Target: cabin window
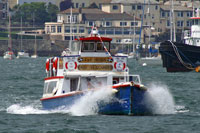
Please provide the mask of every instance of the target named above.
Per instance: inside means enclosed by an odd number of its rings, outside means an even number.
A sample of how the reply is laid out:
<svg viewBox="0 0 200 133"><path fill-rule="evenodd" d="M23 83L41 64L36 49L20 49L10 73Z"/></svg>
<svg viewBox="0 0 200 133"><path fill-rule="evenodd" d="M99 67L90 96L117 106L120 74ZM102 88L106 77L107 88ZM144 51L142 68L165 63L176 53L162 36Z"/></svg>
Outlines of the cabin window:
<svg viewBox="0 0 200 133"><path fill-rule="evenodd" d="M76 91L78 86L78 80L80 79L76 78L72 78L71 80L70 78L70 91Z"/></svg>
<svg viewBox="0 0 200 133"><path fill-rule="evenodd" d="M95 47L94 42L84 42L83 45L83 51L89 51L87 52L92 51L96 50L95 49L94 45Z"/></svg>
<svg viewBox="0 0 200 133"><path fill-rule="evenodd" d="M97 52L101 51L105 51L104 46L105 46L108 51L110 51L109 42L102 42L104 43L100 42L97 42L96 45L96 51L99 51Z"/></svg>
<svg viewBox="0 0 200 133"><path fill-rule="evenodd" d="M113 78L113 85L116 84L120 83L119 82L119 78Z"/></svg>
<svg viewBox="0 0 200 133"><path fill-rule="evenodd" d="M57 81L53 81L49 82L46 82L44 86L44 94L48 94L52 93L57 84Z"/></svg>

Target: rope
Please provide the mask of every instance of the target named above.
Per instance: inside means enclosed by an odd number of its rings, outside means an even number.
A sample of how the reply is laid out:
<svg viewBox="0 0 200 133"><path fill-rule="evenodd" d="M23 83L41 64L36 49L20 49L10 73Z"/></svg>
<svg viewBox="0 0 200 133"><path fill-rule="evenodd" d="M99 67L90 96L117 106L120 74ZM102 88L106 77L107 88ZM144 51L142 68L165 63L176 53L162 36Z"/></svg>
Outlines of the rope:
<svg viewBox="0 0 200 133"><path fill-rule="evenodd" d="M110 53L104 44L104 42L103 42L101 37L98 31L97 27L93 27L92 26L92 30L95 28L96 28L97 32L97 36L99 37L100 41L102 44L104 48L104 49L106 52L110 57L110 59L113 59ZM91 33L92 33L92 32L91 31ZM91 35L91 34L90 33L90 35Z"/></svg>
<svg viewBox="0 0 200 133"><path fill-rule="evenodd" d="M196 68L194 67L190 64L189 63L185 63L182 59L179 53L178 49L174 43L169 40L169 41L171 44L177 57L183 66L184 66L188 69L193 70Z"/></svg>

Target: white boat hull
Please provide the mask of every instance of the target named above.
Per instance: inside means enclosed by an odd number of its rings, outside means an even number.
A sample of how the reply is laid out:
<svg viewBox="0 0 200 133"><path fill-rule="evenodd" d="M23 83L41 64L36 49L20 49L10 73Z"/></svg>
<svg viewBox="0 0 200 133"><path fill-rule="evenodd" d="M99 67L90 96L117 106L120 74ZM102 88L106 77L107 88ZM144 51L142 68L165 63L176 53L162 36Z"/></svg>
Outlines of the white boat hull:
<svg viewBox="0 0 200 133"><path fill-rule="evenodd" d="M5 53L4 54L3 58L6 59L15 59L16 57L12 51L8 51Z"/></svg>
<svg viewBox="0 0 200 133"><path fill-rule="evenodd" d="M31 58L38 58L38 55L32 55Z"/></svg>
<svg viewBox="0 0 200 133"><path fill-rule="evenodd" d="M156 56L158 57L147 57L141 58L140 57L139 62L142 66L143 64L150 65L162 65L162 61L160 56Z"/></svg>
<svg viewBox="0 0 200 133"><path fill-rule="evenodd" d="M18 52L18 54L17 58L29 58L29 53L23 52Z"/></svg>

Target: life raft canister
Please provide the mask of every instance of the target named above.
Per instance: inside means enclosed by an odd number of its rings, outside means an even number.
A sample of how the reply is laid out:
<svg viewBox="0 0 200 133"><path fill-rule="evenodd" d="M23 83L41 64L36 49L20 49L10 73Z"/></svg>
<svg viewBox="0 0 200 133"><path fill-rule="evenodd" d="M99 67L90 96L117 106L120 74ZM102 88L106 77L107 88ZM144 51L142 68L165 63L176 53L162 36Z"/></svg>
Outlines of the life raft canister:
<svg viewBox="0 0 200 133"><path fill-rule="evenodd" d="M65 66L67 70L68 69L70 71L72 71L76 69L77 69L77 62L69 61L70 62L66 62Z"/></svg>
<svg viewBox="0 0 200 133"><path fill-rule="evenodd" d="M49 69L50 63L48 58L46 61L46 72L49 72Z"/></svg>
<svg viewBox="0 0 200 133"><path fill-rule="evenodd" d="M58 62L58 57L55 57L53 60L53 71L56 71L57 70Z"/></svg>
<svg viewBox="0 0 200 133"><path fill-rule="evenodd" d="M114 67L117 71L121 71L125 69L126 68L126 64L122 62L116 62L114 63Z"/></svg>

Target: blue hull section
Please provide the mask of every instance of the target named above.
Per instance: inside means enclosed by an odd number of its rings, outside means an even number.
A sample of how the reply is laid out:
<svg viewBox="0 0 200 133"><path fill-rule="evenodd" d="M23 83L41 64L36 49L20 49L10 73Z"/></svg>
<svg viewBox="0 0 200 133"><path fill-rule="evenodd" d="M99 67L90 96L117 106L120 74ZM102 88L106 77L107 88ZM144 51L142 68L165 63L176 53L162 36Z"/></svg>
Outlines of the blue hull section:
<svg viewBox="0 0 200 133"><path fill-rule="evenodd" d="M77 100L83 95L81 94L75 94L71 96L69 96L56 98L44 100L42 100L42 103L43 109L48 110L56 109L60 107L68 108L72 106L75 102Z"/></svg>
<svg viewBox="0 0 200 133"><path fill-rule="evenodd" d="M150 110L147 108L147 104L145 102L145 96L144 96L146 91L142 90L139 89L139 88L131 86L127 87L123 87L118 89L118 93L116 93L116 98L120 100L119 101L109 104L105 106L101 107L99 113L105 114L116 115L141 115L150 114Z"/></svg>
<svg viewBox="0 0 200 133"><path fill-rule="evenodd" d="M133 86L127 86L129 87L125 87L117 88L118 92L114 94L116 99L117 99L108 104L104 105L99 103L99 112L100 114L119 115L142 115L149 114L150 112L147 107L145 103L145 96L144 96L146 91ZM70 96L55 98L42 100L42 102L43 108L49 110L58 108L62 106L63 106L66 108L67 108L74 104L74 102L80 98L84 94L75 94Z"/></svg>

